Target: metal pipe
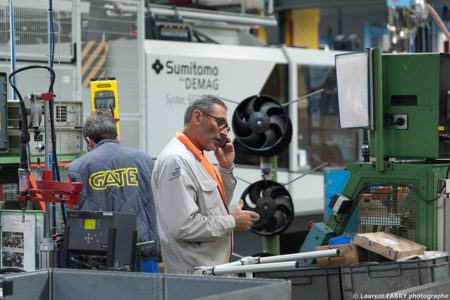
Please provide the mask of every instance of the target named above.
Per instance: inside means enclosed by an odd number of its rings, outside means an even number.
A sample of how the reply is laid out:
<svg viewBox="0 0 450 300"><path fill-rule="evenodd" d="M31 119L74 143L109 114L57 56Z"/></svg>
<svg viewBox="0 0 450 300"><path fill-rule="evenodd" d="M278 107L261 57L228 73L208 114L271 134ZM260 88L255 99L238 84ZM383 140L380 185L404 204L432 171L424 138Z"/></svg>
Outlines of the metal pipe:
<svg viewBox="0 0 450 300"><path fill-rule="evenodd" d="M15 72L16 68L16 63L15 36L15 28L14 13L14 9L13 2L14 1L10 0L9 14L10 30L10 44L11 64L11 73ZM13 82L15 86L17 85L16 81L16 77L14 74L13 78ZM17 99L15 90L13 90L13 100Z"/></svg>
<svg viewBox="0 0 450 300"><path fill-rule="evenodd" d="M147 109L147 101L144 100L147 98L146 91L146 87L145 68L141 67L138 70L138 101L139 105L144 109L139 113L138 118L142 121L139 124L140 148L146 151L148 146L146 142L145 143L146 138L145 134L148 127L148 117L146 113ZM145 65L146 54L145 53L145 8L144 1L139 1L138 7L139 7L137 15L137 27L138 61L138 66L141 66Z"/></svg>
<svg viewBox="0 0 450 300"><path fill-rule="evenodd" d="M299 101L305 100L310 97L316 94L318 94L324 92L324 90L323 88L316 91L312 92L308 94L297 98L293 100L283 104L281 105L284 107ZM281 49L285 49L286 48L285 46Z"/></svg>
<svg viewBox="0 0 450 300"><path fill-rule="evenodd" d="M332 249L328 250L324 250L308 252L282 255L265 257L261 257L259 260L261 264L266 263L270 263L281 262L297 260L315 258L327 257L334 256L338 256L339 254L339 249Z"/></svg>
<svg viewBox="0 0 450 300"><path fill-rule="evenodd" d="M291 172L295 172L299 170L298 147L298 132L299 128L298 115L298 104L294 102L297 97L298 99L298 86L297 81L298 71L296 62L294 62L286 46L284 46L281 48L288 61L288 75L289 80L288 89L288 103L282 104L283 108L286 105L290 105L288 113L293 125L292 128L292 139L289 145L289 167L289 177L291 176Z"/></svg>
<svg viewBox="0 0 450 300"><path fill-rule="evenodd" d="M289 262L283 262L266 264L250 265L234 266L216 267L212 269L212 274L217 276L236 273L257 272L281 271L294 270L298 268L296 261L291 261Z"/></svg>
<svg viewBox="0 0 450 300"><path fill-rule="evenodd" d="M450 39L450 34L441 18L440 17L439 15L433 7L433 6L428 3L427 2L426 6L431 16L440 30L445 35L447 39Z"/></svg>
<svg viewBox="0 0 450 300"><path fill-rule="evenodd" d="M229 263L216 266L216 268L228 267L233 266L238 266L252 264L259 264L270 263L291 261L298 260L315 258L335 256L338 256L340 252L338 249L332 249L328 250L323 250L307 252L290 254L281 255L264 257L243 257L241 260Z"/></svg>
<svg viewBox="0 0 450 300"><path fill-rule="evenodd" d="M274 12L274 1L272 0L268 0L267 14L270 15L272 15Z"/></svg>
<svg viewBox="0 0 450 300"><path fill-rule="evenodd" d="M384 115L383 110L382 81L382 63L381 48L374 48L371 55L373 63L373 81L372 83L374 99L373 97L375 113L375 126L376 160L376 171L384 171L384 150L383 137L384 133L383 128L384 124L383 119Z"/></svg>
<svg viewBox="0 0 450 300"><path fill-rule="evenodd" d="M301 175L291 180L284 184L285 186L290 184L294 182L311 173L327 165L328 163L329 162L325 162L307 171Z"/></svg>
<svg viewBox="0 0 450 300"><path fill-rule="evenodd" d="M14 7L19 8L23 8L32 10L41 9L47 4L48 4L48 0L32 0L34 1L26 0L14 0ZM55 11L64 12L73 12L73 1L56 1L52 4ZM78 11L82 13L89 13L90 3L86 1L79 1L77 8Z"/></svg>
<svg viewBox="0 0 450 300"><path fill-rule="evenodd" d="M175 9L171 7L160 5L150 4L152 5L148 5L148 12L149 12L155 15L178 16L184 19L191 19L209 21L224 22L258 26L277 26L278 24L276 19L272 16L264 17L256 16L248 14L238 14L221 12L219 13L206 10L183 8L178 7ZM126 10L127 8L123 6L119 6L120 10Z"/></svg>
<svg viewBox="0 0 450 300"><path fill-rule="evenodd" d="M57 266L56 245L56 244L51 237L45 237L40 244L39 266L40 269L44 269L53 268Z"/></svg>
<svg viewBox="0 0 450 300"><path fill-rule="evenodd" d="M80 9L81 5L80 0L73 0L72 3L72 24L74 24L72 31L72 39L75 44L75 53L73 53L73 56L77 62L81 62L81 54L82 50L81 45L81 11ZM75 88L73 95L74 99L82 99L82 91L83 87L82 86L81 63L76 63L75 66L75 84L74 82ZM60 60L61 62L61 56L59 55Z"/></svg>
<svg viewBox="0 0 450 300"><path fill-rule="evenodd" d="M241 14L245 14L246 12L246 0L241 0Z"/></svg>

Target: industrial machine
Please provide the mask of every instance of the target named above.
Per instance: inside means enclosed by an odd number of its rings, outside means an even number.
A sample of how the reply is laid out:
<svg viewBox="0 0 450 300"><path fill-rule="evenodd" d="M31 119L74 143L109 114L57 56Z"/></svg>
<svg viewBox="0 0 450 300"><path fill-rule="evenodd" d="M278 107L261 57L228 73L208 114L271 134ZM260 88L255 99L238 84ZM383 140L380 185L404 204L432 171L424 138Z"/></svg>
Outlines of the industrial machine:
<svg viewBox="0 0 450 300"><path fill-rule="evenodd" d="M3 191L3 207L19 209L16 197L18 192L17 168L21 151L23 120L22 110L20 101L14 100L8 100L6 84L7 77L7 73L0 73L0 150L2 154L0 158L0 163L2 167L2 173L0 187ZM58 160L61 162L71 161L82 152L82 103L79 101L54 101L51 109L54 121L56 148L58 155ZM30 167L35 178L41 177L41 171L44 167L45 151L52 147L46 147L46 141L44 138L45 126L43 120L45 116L44 109L44 105L45 101L40 94L34 93L23 97L27 121L27 129L30 133L28 150ZM60 171L63 180L65 180L65 171L63 167Z"/></svg>
<svg viewBox="0 0 450 300"><path fill-rule="evenodd" d="M364 101L362 114L368 114L356 126L363 127L370 131L369 140L371 161L352 163L347 166L350 176L344 190L330 204L334 210L328 220L326 231L331 229L337 236L345 232L353 236L357 233L383 231L395 234L425 245L428 250L450 250L450 244L447 232L450 228L448 223L449 209L448 201L450 164L446 159L450 158L450 84L447 79L450 74L450 56L446 54L431 53L413 54L381 54L380 49L371 49L358 65L367 71L367 80L358 80L350 75L341 77L338 62L337 67L341 124L348 124L349 112L357 106L353 100L352 108L344 104L352 103L345 98L351 97L351 93L346 93L345 89L367 91ZM326 243L329 236L323 238L318 242L307 238L301 249ZM353 215L353 222L349 225L349 220Z"/></svg>
<svg viewBox="0 0 450 300"><path fill-rule="evenodd" d="M91 92L91 106L92 112L99 111L110 111L116 121L118 136L120 139L119 107L118 102L117 81L113 78L106 79L95 79L91 80L90 84Z"/></svg>
<svg viewBox="0 0 450 300"><path fill-rule="evenodd" d="M57 148L59 155L76 155L80 153L82 149L82 103L78 101L58 101L53 104L53 109L56 139L59 142ZM33 94L24 98L27 108L30 113L29 122L29 129L33 129L33 134L30 138L30 155L42 155L45 148L45 144L43 138L44 127L40 120L43 113L43 100ZM20 138L21 118L19 102L10 100L7 103L8 119L7 117L8 131L8 153L19 153L20 149Z"/></svg>
<svg viewBox="0 0 450 300"><path fill-rule="evenodd" d="M135 248L137 236L136 229L136 215L114 212L99 212L77 211L68 212L67 224L65 228L65 233L62 260L62 266L70 268L105 269L125 270L129 271L134 270L135 254Z"/></svg>

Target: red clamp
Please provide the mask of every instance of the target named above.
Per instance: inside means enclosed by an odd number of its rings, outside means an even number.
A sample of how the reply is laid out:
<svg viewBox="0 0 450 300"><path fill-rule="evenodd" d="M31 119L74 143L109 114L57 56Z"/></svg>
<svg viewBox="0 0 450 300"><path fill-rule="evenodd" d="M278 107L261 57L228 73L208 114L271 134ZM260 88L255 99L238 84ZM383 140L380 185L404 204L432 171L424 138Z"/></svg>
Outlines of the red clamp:
<svg viewBox="0 0 450 300"><path fill-rule="evenodd" d="M30 200L38 202L40 201L49 202L54 202L67 204L74 205L79 205L81 196L82 188L82 184L78 182L68 183L70 182L61 182L53 181L53 172L50 170L42 170L42 180L36 182L38 188L34 189L30 189L29 195L19 195L17 200L21 201Z"/></svg>
<svg viewBox="0 0 450 300"><path fill-rule="evenodd" d="M307 223L306 227L310 230L311 228L312 230L313 225L314 227L315 222L311 220Z"/></svg>
<svg viewBox="0 0 450 300"><path fill-rule="evenodd" d="M53 93L48 92L46 93L42 93L40 97L42 100L49 101L53 101L53 100L55 96Z"/></svg>

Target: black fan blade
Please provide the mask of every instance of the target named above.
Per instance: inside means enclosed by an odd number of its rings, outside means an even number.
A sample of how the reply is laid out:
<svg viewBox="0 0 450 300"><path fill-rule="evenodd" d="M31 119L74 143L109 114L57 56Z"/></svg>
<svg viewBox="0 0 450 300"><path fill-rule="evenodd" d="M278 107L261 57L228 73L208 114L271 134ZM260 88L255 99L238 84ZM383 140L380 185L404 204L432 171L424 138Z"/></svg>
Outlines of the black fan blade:
<svg viewBox="0 0 450 300"><path fill-rule="evenodd" d="M285 225L287 222L287 217L281 210L277 210L273 216L273 219L275 219L275 226L274 230L278 229Z"/></svg>
<svg viewBox="0 0 450 300"><path fill-rule="evenodd" d="M271 128L270 128L265 132L264 133L266 137L264 144L262 145L262 149L263 148L275 145L276 141L277 141L277 137L275 131Z"/></svg>
<svg viewBox="0 0 450 300"><path fill-rule="evenodd" d="M277 115L273 115L271 116L270 117L270 123L272 128L273 128L282 135L286 131L286 127L285 120L281 117Z"/></svg>
<svg viewBox="0 0 450 300"><path fill-rule="evenodd" d="M263 196L267 197L271 197L271 193L272 195L273 190L277 188L275 185L268 185L263 191Z"/></svg>
<svg viewBox="0 0 450 300"><path fill-rule="evenodd" d="M267 229L271 226L273 222L272 218L261 218L259 221L253 224L252 228L256 230L263 230Z"/></svg>
<svg viewBox="0 0 450 300"><path fill-rule="evenodd" d="M243 145L244 144L249 147L256 148L260 148L262 143L263 143L263 136L259 134L253 133L249 136L245 137L240 137L240 141Z"/></svg>
<svg viewBox="0 0 450 300"><path fill-rule="evenodd" d="M253 203L256 204L257 201L262 197L261 195L261 191L263 187L261 186L261 182L258 182L251 186L249 193L250 198Z"/></svg>
<svg viewBox="0 0 450 300"><path fill-rule="evenodd" d="M250 193L251 193L251 189L247 188L241 196L241 198L244 202L243 210L249 210L253 211L256 207L256 203L257 199L253 200L253 199Z"/></svg>
<svg viewBox="0 0 450 300"><path fill-rule="evenodd" d="M288 193L286 189L281 185L279 183L275 183L277 184L274 184L272 190L271 188L271 192L270 197L272 198L276 198L278 196L282 195L286 195Z"/></svg>
<svg viewBox="0 0 450 300"><path fill-rule="evenodd" d="M277 206L277 209L279 206L283 206L287 208L286 209L292 212L293 212L293 205L291 201L287 197L283 196L279 196L275 198L275 202Z"/></svg>
<svg viewBox="0 0 450 300"><path fill-rule="evenodd" d="M244 202L243 210L254 211L256 207L256 204L251 201L246 200L248 199L244 199L243 198ZM249 196L250 200L252 199Z"/></svg>
<svg viewBox="0 0 450 300"><path fill-rule="evenodd" d="M281 110L282 112L282 108L277 104L273 102L266 101L262 106L261 105L260 111L268 115L270 110L270 114L279 112Z"/></svg>
<svg viewBox="0 0 450 300"><path fill-rule="evenodd" d="M247 136L251 134L251 131L248 122L242 120L240 117L236 116L233 120L233 129L236 135L239 136Z"/></svg>
<svg viewBox="0 0 450 300"><path fill-rule="evenodd" d="M253 99L247 101L249 102L245 103L244 111L246 119L248 120L253 113L255 112L254 105L255 102L258 97L254 97Z"/></svg>

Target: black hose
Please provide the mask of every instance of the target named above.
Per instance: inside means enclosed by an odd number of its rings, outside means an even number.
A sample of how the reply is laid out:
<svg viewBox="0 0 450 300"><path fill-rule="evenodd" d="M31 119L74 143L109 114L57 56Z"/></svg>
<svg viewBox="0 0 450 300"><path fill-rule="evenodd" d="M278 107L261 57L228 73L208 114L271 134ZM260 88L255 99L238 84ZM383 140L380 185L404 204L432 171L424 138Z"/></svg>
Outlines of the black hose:
<svg viewBox="0 0 450 300"><path fill-rule="evenodd" d="M51 123L50 121L51 137L52 142L53 160L53 168L51 168L55 170L55 175L56 181L61 181L57 155L56 154L56 135L54 123L54 104L52 100L49 105L50 113L50 117ZM50 59L49 64L52 69L54 62L55 46L55 38L52 13L52 0L49 0L50 27L50 31L52 43L51 48ZM60 203L61 207L61 211L63 220L63 224L66 225L67 222L66 217L66 209L64 203ZM54 73L51 78L54 82ZM53 89L49 92L53 93ZM56 219L56 216L53 217Z"/></svg>
<svg viewBox="0 0 450 300"><path fill-rule="evenodd" d="M47 66L39 65L32 65L26 67L20 68L11 73L8 77L8 81L11 86L19 98L19 102L22 116L21 141L20 157L19 168L26 169L28 168L28 158L26 146L30 140L28 129L28 122L26 108L22 97L19 91L12 81L14 75L27 70L34 69L47 69L51 74L51 81L49 89L49 92L52 92L55 79L55 73L53 69Z"/></svg>

